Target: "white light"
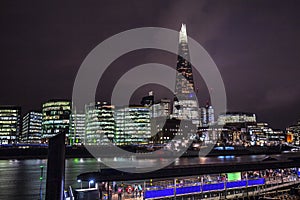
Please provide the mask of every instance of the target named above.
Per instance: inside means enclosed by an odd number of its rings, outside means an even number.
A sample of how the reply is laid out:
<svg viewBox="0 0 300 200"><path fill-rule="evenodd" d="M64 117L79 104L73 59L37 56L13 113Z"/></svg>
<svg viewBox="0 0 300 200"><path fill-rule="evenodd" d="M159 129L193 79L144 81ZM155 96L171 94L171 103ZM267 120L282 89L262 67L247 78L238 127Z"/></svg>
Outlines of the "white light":
<svg viewBox="0 0 300 200"><path fill-rule="evenodd" d="M88 186L89 184L89 188L91 188L91 184L94 184L94 180L90 180Z"/></svg>
<svg viewBox="0 0 300 200"><path fill-rule="evenodd" d="M79 183L82 181L79 179L76 181Z"/></svg>

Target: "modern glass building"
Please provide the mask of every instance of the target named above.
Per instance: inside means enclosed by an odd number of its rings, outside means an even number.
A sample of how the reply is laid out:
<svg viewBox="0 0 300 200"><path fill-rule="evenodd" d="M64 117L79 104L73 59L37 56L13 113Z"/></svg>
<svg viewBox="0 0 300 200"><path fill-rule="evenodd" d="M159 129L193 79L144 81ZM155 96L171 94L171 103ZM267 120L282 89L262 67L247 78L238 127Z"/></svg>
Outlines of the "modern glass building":
<svg viewBox="0 0 300 200"><path fill-rule="evenodd" d="M118 145L145 144L148 144L151 136L150 113L150 109L149 107L137 106L128 106L130 107L125 107L116 109L115 113L116 129L114 140L115 144Z"/></svg>
<svg viewBox="0 0 300 200"><path fill-rule="evenodd" d="M41 143L42 129L42 113L34 111L30 111L23 117L22 124L22 134L21 139L22 143L34 144Z"/></svg>
<svg viewBox="0 0 300 200"><path fill-rule="evenodd" d="M49 138L50 138L60 133L65 133L67 141L65 142L68 144L72 143L72 141L68 140L73 138L69 138L69 129L71 110L71 102L66 100L50 100L42 105L42 142L47 142Z"/></svg>
<svg viewBox="0 0 300 200"><path fill-rule="evenodd" d="M186 24L183 24L179 33L179 43L177 63L177 67L175 91L175 97L173 107L173 113L172 117L182 120L191 120L193 124L199 125L200 121L199 108L196 96L194 92L194 83L191 63L189 62L190 58L188 44L188 40L186 28Z"/></svg>
<svg viewBox="0 0 300 200"><path fill-rule="evenodd" d="M106 102L95 102L97 103L92 103L88 105L86 105L85 109L86 115L85 113L86 120L85 135L85 139L84 144L87 145L105 145L109 143L107 142L113 142L115 131L115 123L114 114L115 110L114 106L109 104Z"/></svg>
<svg viewBox="0 0 300 200"><path fill-rule="evenodd" d="M0 106L0 144L14 144L18 142L20 134L21 124L21 107L13 106Z"/></svg>

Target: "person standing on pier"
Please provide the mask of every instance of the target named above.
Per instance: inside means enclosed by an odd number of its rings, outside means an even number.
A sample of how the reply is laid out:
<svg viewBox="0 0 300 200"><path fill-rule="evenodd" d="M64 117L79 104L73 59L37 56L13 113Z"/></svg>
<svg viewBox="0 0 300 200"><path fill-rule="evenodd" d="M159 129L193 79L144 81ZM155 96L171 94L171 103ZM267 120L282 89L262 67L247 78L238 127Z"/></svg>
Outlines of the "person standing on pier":
<svg viewBox="0 0 300 200"><path fill-rule="evenodd" d="M137 199L138 196L138 187L136 183L134 186L134 194Z"/></svg>
<svg viewBox="0 0 300 200"><path fill-rule="evenodd" d="M122 187L119 186L117 190L118 196L118 200L122 200L122 195L123 191Z"/></svg>
<svg viewBox="0 0 300 200"><path fill-rule="evenodd" d="M139 195L140 198L142 195L142 190L143 190L141 185L139 183L138 187Z"/></svg>

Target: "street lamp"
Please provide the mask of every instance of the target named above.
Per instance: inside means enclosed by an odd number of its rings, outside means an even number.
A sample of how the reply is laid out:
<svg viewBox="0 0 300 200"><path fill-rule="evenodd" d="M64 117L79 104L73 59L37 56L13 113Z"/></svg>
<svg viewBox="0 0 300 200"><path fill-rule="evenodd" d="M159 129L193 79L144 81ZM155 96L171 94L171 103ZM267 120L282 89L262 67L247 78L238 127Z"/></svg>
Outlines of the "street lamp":
<svg viewBox="0 0 300 200"><path fill-rule="evenodd" d="M94 180L90 180L89 183L89 189L92 183L93 184L94 184Z"/></svg>
<svg viewBox="0 0 300 200"><path fill-rule="evenodd" d="M80 182L81 188L82 190L82 182L79 178L77 181L79 184Z"/></svg>

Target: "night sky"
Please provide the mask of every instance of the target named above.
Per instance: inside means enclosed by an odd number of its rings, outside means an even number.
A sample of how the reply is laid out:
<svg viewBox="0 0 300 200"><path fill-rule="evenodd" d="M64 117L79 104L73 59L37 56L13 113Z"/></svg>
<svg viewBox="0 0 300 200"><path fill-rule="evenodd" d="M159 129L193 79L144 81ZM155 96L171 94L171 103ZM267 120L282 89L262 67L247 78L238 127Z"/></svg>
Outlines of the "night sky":
<svg viewBox="0 0 300 200"><path fill-rule="evenodd" d="M40 110L42 103L50 99L71 99L73 83L81 63L91 50L101 42L111 36L125 30L134 28L152 26L179 30L182 22L187 24L188 35L198 41L209 53L219 68L225 84L229 111L242 111L256 113L259 121L267 122L274 128L284 128L300 119L300 111L299 107L300 97L300 1L260 0L246 1L242 0L220 1L211 0L207 1L144 0L126 1L67 1L54 3L35 1L14 1L6 0L0 2L0 50L1 54L0 105L21 105L23 114L31 109ZM100 82L97 93L97 100L109 100L112 88L120 76L134 66L149 62L161 63L176 67L176 56L169 53L156 50L141 50L123 55L111 65ZM156 85L148 85L137 90L132 98L132 103L139 103L141 97L147 94L148 90L153 89L156 94L156 99L164 97L173 97L169 90ZM207 89L199 74L195 74L195 80L200 104L204 105L208 98Z"/></svg>

